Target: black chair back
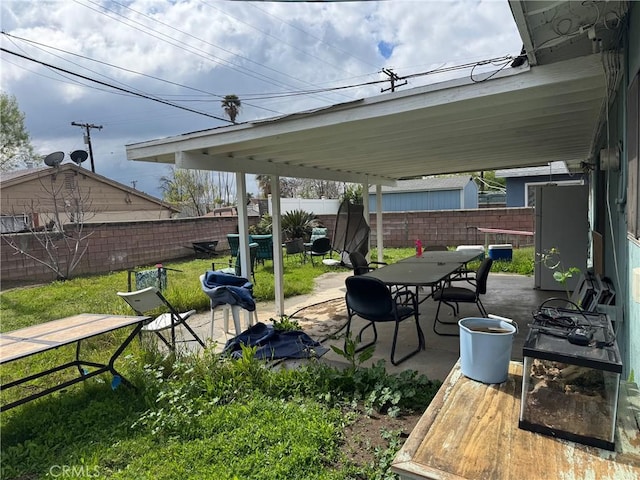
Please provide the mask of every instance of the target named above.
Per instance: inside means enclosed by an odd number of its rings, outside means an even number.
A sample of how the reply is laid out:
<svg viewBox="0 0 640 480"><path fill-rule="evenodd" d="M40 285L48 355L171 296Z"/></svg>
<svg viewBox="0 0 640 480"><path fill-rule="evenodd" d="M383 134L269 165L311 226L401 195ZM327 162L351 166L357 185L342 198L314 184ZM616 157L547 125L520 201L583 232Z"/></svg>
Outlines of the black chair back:
<svg viewBox="0 0 640 480"><path fill-rule="evenodd" d="M346 290L347 288L346 300L347 306L359 316L368 320L385 319L392 320L393 316L394 301L388 288L383 282L375 278L363 276L353 276L345 278Z"/></svg>
<svg viewBox="0 0 640 480"><path fill-rule="evenodd" d="M365 274L371 270L366 259L362 253L358 252L350 252L349 255L349 259L353 268L354 272L356 276Z"/></svg>
<svg viewBox="0 0 640 480"><path fill-rule="evenodd" d="M476 294L486 294L487 288L487 281L488 277L493 261L491 258L487 257L482 262L476 274Z"/></svg>
<svg viewBox="0 0 640 480"><path fill-rule="evenodd" d="M327 254L331 252L331 240L327 237L323 237L317 239L313 241L312 246L312 253L321 254Z"/></svg>

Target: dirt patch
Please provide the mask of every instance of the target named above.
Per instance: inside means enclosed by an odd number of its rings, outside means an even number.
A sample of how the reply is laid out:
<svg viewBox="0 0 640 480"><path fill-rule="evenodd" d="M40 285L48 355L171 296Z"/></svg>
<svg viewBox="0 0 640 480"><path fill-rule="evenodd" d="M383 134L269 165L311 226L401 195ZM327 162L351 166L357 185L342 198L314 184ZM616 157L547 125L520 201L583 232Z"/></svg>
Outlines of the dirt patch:
<svg viewBox="0 0 640 480"><path fill-rule="evenodd" d="M320 340L325 338L335 333L345 325L348 319L345 301L342 297L306 307L294 313L291 319L297 321L305 332L313 338Z"/></svg>
<svg viewBox="0 0 640 480"><path fill-rule="evenodd" d="M420 419L423 413L415 413L394 418L380 414L359 417L357 421L345 428L345 442L342 449L344 455L357 465L362 466L370 464L376 460L375 451L385 451L389 446L389 441L382 436L383 432L400 431L400 437L403 444Z"/></svg>

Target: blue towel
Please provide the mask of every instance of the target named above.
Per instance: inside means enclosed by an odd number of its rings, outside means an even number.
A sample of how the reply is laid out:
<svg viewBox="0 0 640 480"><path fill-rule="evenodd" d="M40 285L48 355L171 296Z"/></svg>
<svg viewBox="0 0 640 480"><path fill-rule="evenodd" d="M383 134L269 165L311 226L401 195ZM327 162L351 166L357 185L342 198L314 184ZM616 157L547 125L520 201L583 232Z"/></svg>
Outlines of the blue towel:
<svg viewBox="0 0 640 480"><path fill-rule="evenodd" d="M302 358L319 357L323 355L329 350L300 330L292 331L283 331L277 330L272 326L260 322L228 341L222 352L228 354L235 358L240 358L242 354L241 345L258 347L254 357L265 360L291 358Z"/></svg>
<svg viewBox="0 0 640 480"><path fill-rule="evenodd" d="M207 271L204 276L201 285L203 292L210 297L212 308L222 304L237 305L249 311L254 311L256 307L252 292L253 286L246 278L236 276L215 271Z"/></svg>

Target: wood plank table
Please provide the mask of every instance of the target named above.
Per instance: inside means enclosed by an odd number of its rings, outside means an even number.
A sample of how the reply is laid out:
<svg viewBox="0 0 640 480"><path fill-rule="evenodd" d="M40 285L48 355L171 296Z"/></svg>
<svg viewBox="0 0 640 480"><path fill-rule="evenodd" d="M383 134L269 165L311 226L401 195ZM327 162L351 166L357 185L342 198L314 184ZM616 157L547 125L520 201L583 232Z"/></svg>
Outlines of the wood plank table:
<svg viewBox="0 0 640 480"><path fill-rule="evenodd" d="M461 480L466 479L517 480L564 479L624 480L640 478L640 432L637 424L640 419L640 392L635 384L621 382L616 433L616 451L612 452L523 430L518 428L522 381L522 363L511 362L508 380L503 384L487 385L463 377L458 361L393 462L391 469L403 479Z"/></svg>
<svg viewBox="0 0 640 480"><path fill-rule="evenodd" d="M108 371L127 385L132 386L114 367L114 363L139 332L146 321L151 319L147 316L126 316L82 313L78 315L36 325L6 333L0 334L0 365L75 343L77 348L74 360L2 385L0 389L4 391L22 384L71 367L77 367L79 376L7 404L0 406L0 411L4 411ZM80 359L81 341L126 327L133 327L132 331L112 355L106 364ZM91 372L84 367L92 368Z"/></svg>

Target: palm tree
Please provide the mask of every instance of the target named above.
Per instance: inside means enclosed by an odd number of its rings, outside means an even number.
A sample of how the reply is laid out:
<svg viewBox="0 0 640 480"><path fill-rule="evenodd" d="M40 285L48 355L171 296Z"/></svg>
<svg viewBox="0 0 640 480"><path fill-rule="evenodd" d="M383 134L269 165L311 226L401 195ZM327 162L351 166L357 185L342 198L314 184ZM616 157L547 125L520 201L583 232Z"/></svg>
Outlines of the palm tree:
<svg viewBox="0 0 640 480"><path fill-rule="evenodd" d="M258 186L262 193L264 198L267 198L270 193L271 195L271 178L269 175L259 174L255 176Z"/></svg>
<svg viewBox="0 0 640 480"><path fill-rule="evenodd" d="M241 107L241 101L236 94L225 95L221 103L224 110L230 119L233 124L237 123L235 121Z"/></svg>

